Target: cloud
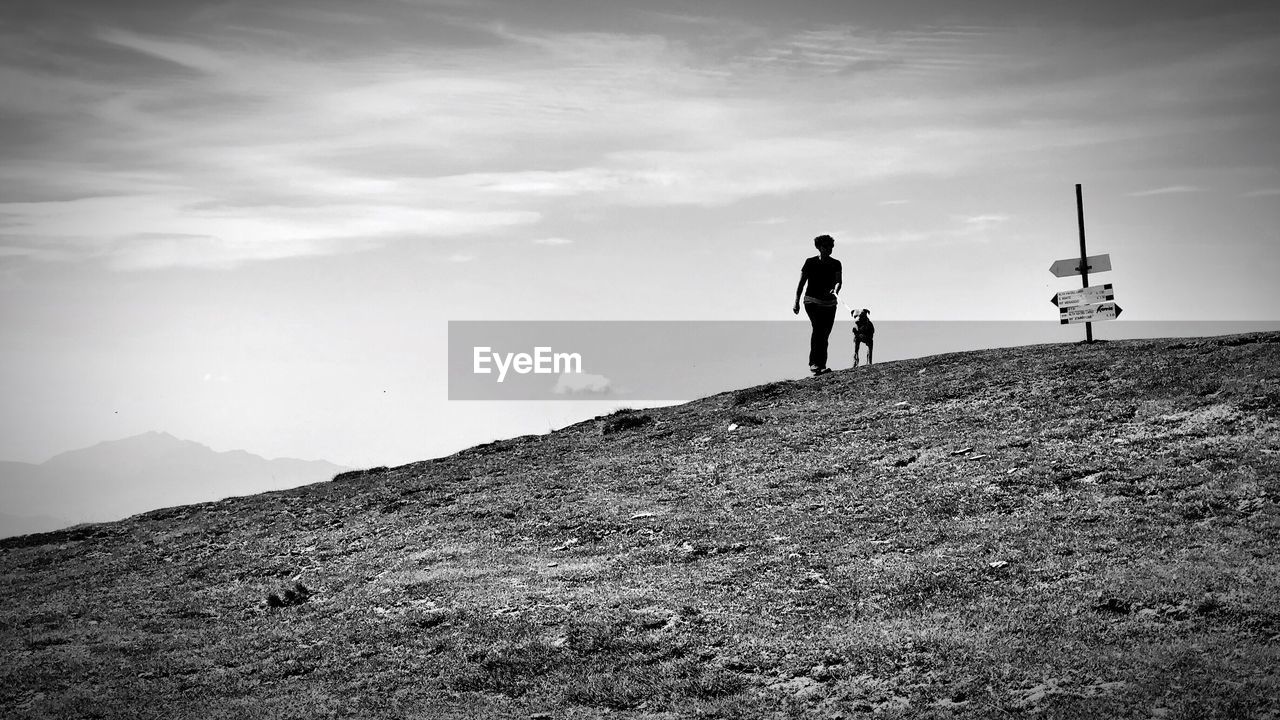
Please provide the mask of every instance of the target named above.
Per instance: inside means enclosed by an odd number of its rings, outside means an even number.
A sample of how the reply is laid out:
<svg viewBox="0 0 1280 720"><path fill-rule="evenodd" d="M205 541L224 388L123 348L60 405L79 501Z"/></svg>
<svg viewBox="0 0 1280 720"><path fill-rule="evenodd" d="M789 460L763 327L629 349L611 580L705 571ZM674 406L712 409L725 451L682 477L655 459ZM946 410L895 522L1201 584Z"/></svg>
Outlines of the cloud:
<svg viewBox="0 0 1280 720"><path fill-rule="evenodd" d="M848 239L842 239L841 242L859 245L896 245L922 242L935 239L939 236L938 232L911 230L904 230L893 232L882 232L860 233L849 236ZM846 236L841 234L836 236L843 238Z"/></svg>
<svg viewBox="0 0 1280 720"><path fill-rule="evenodd" d="M1197 186L1181 185L1156 188L1128 193L1128 197L1146 197L1173 194L1180 194L1201 192L1205 189Z"/></svg>
<svg viewBox="0 0 1280 720"><path fill-rule="evenodd" d="M997 214L983 214L971 216L964 216L957 218L964 226L973 228L982 229L1002 224L1009 221L1012 217L1008 215L996 213Z"/></svg>
<svg viewBox="0 0 1280 720"><path fill-rule="evenodd" d="M217 53L194 43L145 36L119 29L104 29L99 31L97 37L101 40L192 69L210 73L216 73L232 68L232 63Z"/></svg>
<svg viewBox="0 0 1280 720"><path fill-rule="evenodd" d="M556 395L584 395L597 396L610 394L612 389L612 382L607 376L585 373L561 373L552 389Z"/></svg>
<svg viewBox="0 0 1280 720"><path fill-rule="evenodd" d="M336 239L295 239L264 242L237 243L206 236L165 236L161 234L147 234L124 239L114 243L97 254L105 259L108 266L116 270L141 271L182 268L226 269L236 267L247 262L342 254L378 248L379 244L358 238Z"/></svg>
<svg viewBox="0 0 1280 720"><path fill-rule="evenodd" d="M455 253L448 257L449 262L454 263L465 263L470 262L476 259L474 255Z"/></svg>
<svg viewBox="0 0 1280 720"><path fill-rule="evenodd" d="M173 267L231 268L247 262L367 251L406 237L447 238L487 233L536 222L541 216L527 211L468 211L367 204L339 205L323 208L278 206L245 213L238 207L225 208L208 198L193 196L123 196L36 203L0 203L0 215L8 219L0 229L0 242L12 253L45 260L103 259L110 267L122 270L149 270Z"/></svg>
<svg viewBox="0 0 1280 720"><path fill-rule="evenodd" d="M1043 166L1046 151L1100 147L1139 137L1148 147L1181 148L1157 139L1204 130L1204 113L1225 114L1250 95L1235 77L1271 73L1261 59L1276 43L1211 38L1194 53L1164 51L1159 62L1106 63L1117 53L1143 53L1073 29L1048 44L1045 29L960 27L891 32L836 23L786 32L734 23L661 22L669 34L577 32L494 22L496 5L477 12L427 11L397 15L406 34L448 21L472 31L467 43L345 42L330 22L258 28L247 18L204 25L152 23L145 34L105 22L78 44L100 55L59 62L60 47L38 35L22 38L23 56L42 60L0 68L7 91L0 101L23 140L0 149L0 191L2 197L59 201L56 214L14 202L0 208L17 220L0 227L6 254L49 259L98 251L117 267L210 266L366 249L409 237L446 239L482 232L504 233L582 207L717 207L755 199L848 188L911 175L949 178L985 171L996 161L1007 171ZM79 237L85 244L39 249L54 237ZM1179 186L1136 192L1135 197L1192 190ZM148 58L194 72L163 73ZM1083 43L1089 57L1062 55ZM995 227L991 219L961 227Z"/></svg>
<svg viewBox="0 0 1280 720"><path fill-rule="evenodd" d="M802 30L768 42L744 58L745 65L758 70L762 68L799 76L846 76L868 73L889 73L895 77L930 76L953 74L958 70L973 69L1003 62L1002 47L993 29L978 27L890 31L886 32L850 25L836 24L829 26Z"/></svg>
<svg viewBox="0 0 1280 720"><path fill-rule="evenodd" d="M547 246L561 246L573 244L573 240L561 237L546 237L544 238L539 238L532 241L535 244Z"/></svg>
<svg viewBox="0 0 1280 720"><path fill-rule="evenodd" d="M940 243L985 243L990 241L992 231L1010 221L1012 216L1001 213L988 213L952 218L958 222L958 227L948 229L942 232L937 239Z"/></svg>
<svg viewBox="0 0 1280 720"><path fill-rule="evenodd" d="M1263 197L1272 197L1280 195L1280 188L1273 187L1269 188L1263 188L1257 189L1244 193L1244 197L1252 198Z"/></svg>
<svg viewBox="0 0 1280 720"><path fill-rule="evenodd" d="M465 175L441 179L443 183L454 184L481 192L502 193L538 197L574 196L599 193L617 189L628 180L623 173L601 168L579 168L560 171L525 171L502 173L485 173Z"/></svg>
<svg viewBox="0 0 1280 720"><path fill-rule="evenodd" d="M949 217L945 223L931 228L908 229L891 232L859 233L850 235L848 240L840 240L852 244L884 244L895 245L927 243L933 245L949 245L971 243L985 243L991 239L991 232L1011 221L1013 216L1002 213L985 213L973 215L954 215ZM836 238L844 238L846 233L838 233Z"/></svg>

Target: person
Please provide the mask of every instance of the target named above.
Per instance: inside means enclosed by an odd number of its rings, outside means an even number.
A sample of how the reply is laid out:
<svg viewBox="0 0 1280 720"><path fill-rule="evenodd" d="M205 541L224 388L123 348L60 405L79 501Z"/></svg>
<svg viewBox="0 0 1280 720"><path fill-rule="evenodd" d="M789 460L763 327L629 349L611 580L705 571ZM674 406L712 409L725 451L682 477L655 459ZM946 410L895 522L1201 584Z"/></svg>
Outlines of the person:
<svg viewBox="0 0 1280 720"><path fill-rule="evenodd" d="M840 262L831 256L835 242L831 235L820 235L813 240L819 255L807 259L803 265L792 313L799 314L802 294L805 310L812 324L812 330L809 359L809 368L816 376L830 371L827 365L829 335L834 325L838 304L838 294L842 286L842 267Z"/></svg>

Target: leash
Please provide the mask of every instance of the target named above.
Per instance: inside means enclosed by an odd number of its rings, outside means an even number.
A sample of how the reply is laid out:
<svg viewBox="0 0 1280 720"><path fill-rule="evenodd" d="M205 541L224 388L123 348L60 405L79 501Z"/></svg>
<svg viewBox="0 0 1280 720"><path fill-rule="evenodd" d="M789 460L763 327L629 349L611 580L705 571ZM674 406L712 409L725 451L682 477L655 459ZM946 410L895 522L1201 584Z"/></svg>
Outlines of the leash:
<svg viewBox="0 0 1280 720"><path fill-rule="evenodd" d="M837 294L833 293L837 299L839 304L842 304L848 310L853 314L856 315L856 311L860 308L855 308L851 306L846 302Z"/></svg>

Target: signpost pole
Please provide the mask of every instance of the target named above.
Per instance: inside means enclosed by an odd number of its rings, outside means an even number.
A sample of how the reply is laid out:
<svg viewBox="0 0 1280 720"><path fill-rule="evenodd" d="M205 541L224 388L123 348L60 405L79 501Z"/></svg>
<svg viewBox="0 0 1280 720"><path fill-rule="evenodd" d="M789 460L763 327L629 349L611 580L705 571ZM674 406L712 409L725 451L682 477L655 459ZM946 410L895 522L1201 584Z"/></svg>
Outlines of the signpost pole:
<svg viewBox="0 0 1280 720"><path fill-rule="evenodd" d="M1082 288L1089 288L1088 275L1088 266L1085 233L1081 184L1075 184L1075 190L1076 194L1080 249L1080 272L1082 279ZM1093 341L1092 322L1085 322L1086 342L1090 345Z"/></svg>

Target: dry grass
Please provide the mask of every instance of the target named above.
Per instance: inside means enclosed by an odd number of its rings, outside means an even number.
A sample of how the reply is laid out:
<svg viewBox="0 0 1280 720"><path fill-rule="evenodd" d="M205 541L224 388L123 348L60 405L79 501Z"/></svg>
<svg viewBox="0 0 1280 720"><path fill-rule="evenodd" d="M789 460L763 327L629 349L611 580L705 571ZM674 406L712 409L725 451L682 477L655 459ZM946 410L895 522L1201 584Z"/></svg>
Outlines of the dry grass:
<svg viewBox="0 0 1280 720"><path fill-rule="evenodd" d="M1264 334L1216 339L1049 346L938 356L749 389L675 407L623 413L537 437L490 443L441 460L367 472L322 485L151 513L127 521L1 542L0 716L9 717L525 717L859 717L1277 717L1280 577L1275 544L1280 492L1280 335ZM305 602L271 609L264 598L300 582L311 592Z"/></svg>

